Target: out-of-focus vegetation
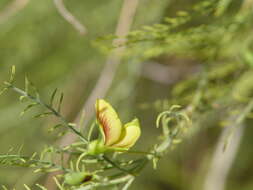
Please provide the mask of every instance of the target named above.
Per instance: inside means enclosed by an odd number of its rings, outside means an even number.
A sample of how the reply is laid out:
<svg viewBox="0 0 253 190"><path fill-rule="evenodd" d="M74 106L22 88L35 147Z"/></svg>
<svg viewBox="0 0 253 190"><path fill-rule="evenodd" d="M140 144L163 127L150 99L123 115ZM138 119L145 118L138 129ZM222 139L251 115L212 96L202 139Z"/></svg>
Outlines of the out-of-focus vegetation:
<svg viewBox="0 0 253 190"><path fill-rule="evenodd" d="M186 138L167 155L160 160L156 171L149 165L134 182L130 189L208 190L205 185L209 174L213 169L211 164L217 143L223 143L225 155L228 148L236 149L236 156L232 163L228 164L229 172L225 179L226 189L233 190L241 189L249 190L253 188L253 173L252 160L253 154L251 150L252 140L251 118L253 87L253 54L252 50L253 12L253 0L170 0L166 1L140 0L131 30L124 45L126 47L123 61L119 66L111 87L106 98L117 107L121 117L125 122L134 116L140 118L142 129L142 135L137 144L137 149L145 149L151 146L155 141L160 132L155 126L155 119L159 113L168 109L174 104L182 105L187 111L192 120L193 124L187 132ZM88 31L86 35L81 35L59 15L52 1L45 0L41 1L29 1L25 7L0 24L0 81L6 80L11 65L17 65L16 84L22 87L25 73L33 81L38 88L40 93L46 98L56 87L65 94L62 110L64 114L70 121L74 120L96 83L109 52L115 48L111 43L123 2L118 0L68 1L64 2L67 8L84 24ZM54 119L30 119L42 110L36 109L28 112L22 117L18 117L24 105L16 100L18 96L12 92L2 96L0 100L0 154L4 154L12 147L16 153L22 144L24 153L28 155L58 141L55 134L48 133L48 129L54 123ZM26 168L0 166L0 184L21 189L25 183L31 186L36 183L44 184L46 175L36 174ZM234 139L238 138L237 128L242 128L239 147L233 146ZM2 12L11 1L2 0L0 4L0 21ZM231 129L224 141L220 142L219 136L227 128ZM221 160L224 155L220 154Z"/></svg>

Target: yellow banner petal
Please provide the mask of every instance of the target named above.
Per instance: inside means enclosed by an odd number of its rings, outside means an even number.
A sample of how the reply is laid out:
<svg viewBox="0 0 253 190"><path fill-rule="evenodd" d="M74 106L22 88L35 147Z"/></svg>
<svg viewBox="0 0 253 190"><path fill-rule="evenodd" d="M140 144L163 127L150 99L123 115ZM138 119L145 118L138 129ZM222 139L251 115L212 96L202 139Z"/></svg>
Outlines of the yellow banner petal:
<svg viewBox="0 0 253 190"><path fill-rule="evenodd" d="M122 131L122 125L120 120L116 112L111 105L104 100L102 99L98 99L95 106L96 110L97 119L103 132L105 143L105 145L109 146L118 141L121 135Z"/></svg>
<svg viewBox="0 0 253 190"><path fill-rule="evenodd" d="M124 126L123 132L119 141L111 146L115 147L124 148L129 148L133 146L136 142L140 136L141 135L141 131L140 126L138 119L134 119L134 120L130 122L125 125Z"/></svg>

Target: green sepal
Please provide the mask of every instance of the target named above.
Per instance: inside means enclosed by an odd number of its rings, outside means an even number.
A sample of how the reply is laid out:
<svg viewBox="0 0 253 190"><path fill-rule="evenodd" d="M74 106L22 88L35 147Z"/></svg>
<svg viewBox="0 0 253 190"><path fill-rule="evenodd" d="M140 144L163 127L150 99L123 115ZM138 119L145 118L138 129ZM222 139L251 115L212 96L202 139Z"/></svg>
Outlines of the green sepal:
<svg viewBox="0 0 253 190"><path fill-rule="evenodd" d="M109 149L104 145L104 141L102 139L98 139L93 141L92 141L88 144L87 153L89 155L96 155L104 153Z"/></svg>
<svg viewBox="0 0 253 190"><path fill-rule="evenodd" d="M91 141L88 146L87 153L89 155L95 155L102 154L108 152L124 152L128 150L130 148L114 147L104 145L104 141L101 139L96 139L98 140Z"/></svg>

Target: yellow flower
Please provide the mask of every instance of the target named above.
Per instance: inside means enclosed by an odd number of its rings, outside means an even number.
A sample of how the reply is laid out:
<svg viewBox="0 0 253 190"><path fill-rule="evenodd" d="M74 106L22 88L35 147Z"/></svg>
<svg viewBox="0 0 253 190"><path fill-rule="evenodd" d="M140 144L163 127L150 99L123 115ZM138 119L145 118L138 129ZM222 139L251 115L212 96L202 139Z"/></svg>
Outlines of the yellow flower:
<svg viewBox="0 0 253 190"><path fill-rule="evenodd" d="M95 106L97 119L102 135L102 139L100 139L93 141L89 144L88 151L91 154L97 154L102 153L108 151L126 151L134 145L140 136L141 134L140 125L138 119L135 119L128 123L123 126L116 112L113 108L109 103L102 99L100 99L96 101L96 105Z"/></svg>

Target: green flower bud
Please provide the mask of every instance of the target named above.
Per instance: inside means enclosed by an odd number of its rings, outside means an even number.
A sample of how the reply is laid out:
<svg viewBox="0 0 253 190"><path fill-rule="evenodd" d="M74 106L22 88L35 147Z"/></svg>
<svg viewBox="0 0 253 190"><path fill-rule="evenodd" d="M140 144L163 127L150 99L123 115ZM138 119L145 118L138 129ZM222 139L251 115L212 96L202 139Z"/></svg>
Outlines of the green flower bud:
<svg viewBox="0 0 253 190"><path fill-rule="evenodd" d="M93 177L92 175L85 172L71 172L73 173L68 173L64 176L65 182L66 184L71 185L80 185L86 182L91 181Z"/></svg>

